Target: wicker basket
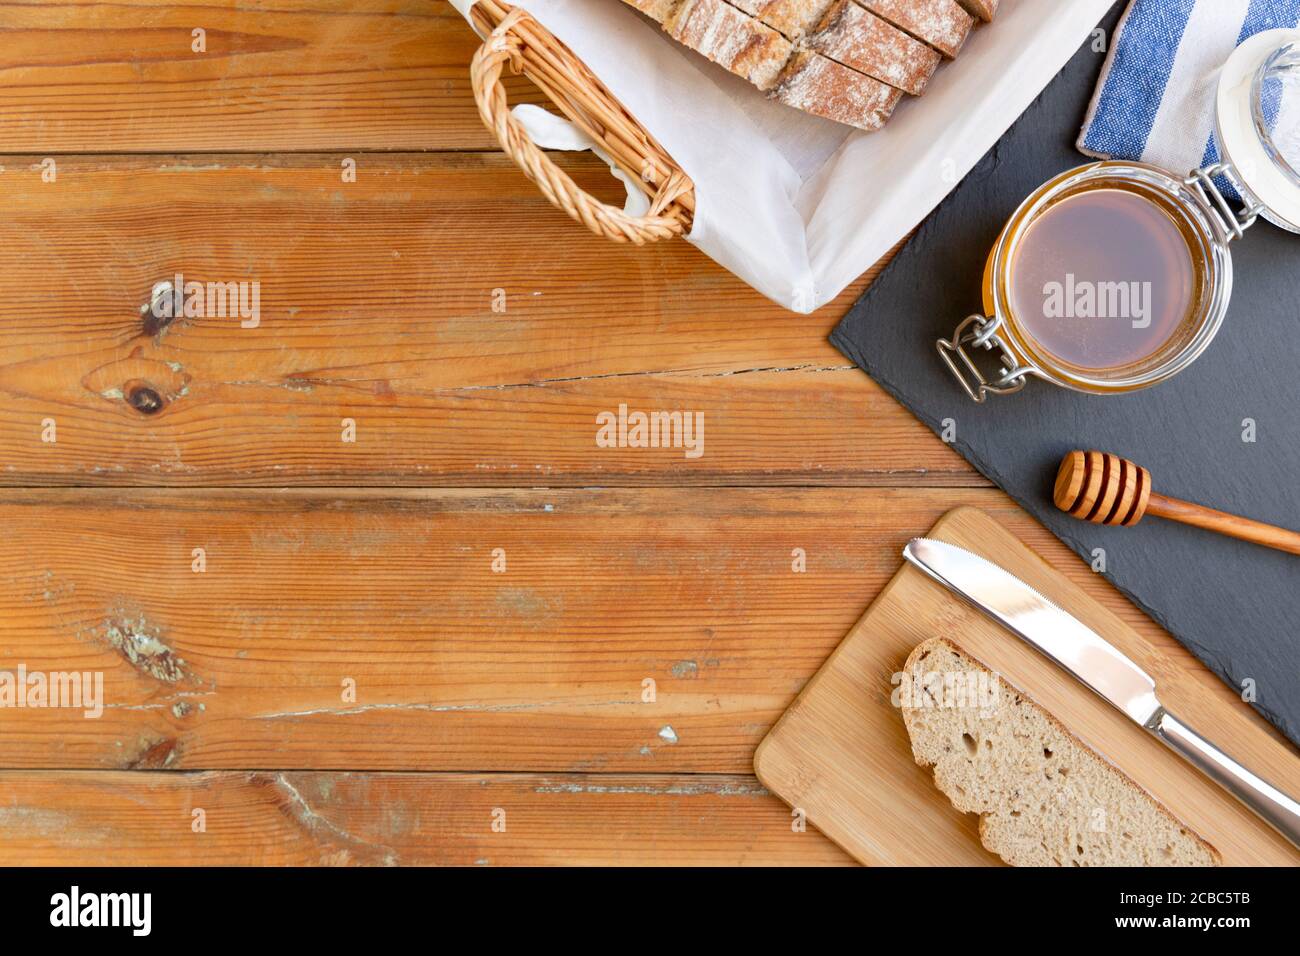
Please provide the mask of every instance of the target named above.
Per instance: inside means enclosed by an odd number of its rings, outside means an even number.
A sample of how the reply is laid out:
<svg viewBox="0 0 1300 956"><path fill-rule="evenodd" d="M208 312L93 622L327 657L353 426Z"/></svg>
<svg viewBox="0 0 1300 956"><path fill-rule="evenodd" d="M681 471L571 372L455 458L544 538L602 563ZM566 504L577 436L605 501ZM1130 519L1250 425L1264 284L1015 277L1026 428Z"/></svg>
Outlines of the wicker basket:
<svg viewBox="0 0 1300 956"><path fill-rule="evenodd" d="M485 126L494 132L504 150L553 203L596 234L620 242L644 243L680 235L690 227L694 206L693 183L664 150L571 51L524 10L496 0L478 0L469 11L475 27L485 39L471 61L471 84ZM539 148L510 113L501 76L506 67L532 81L572 123L592 138L623 172L639 184L651 203L646 216L633 217L588 195Z"/></svg>

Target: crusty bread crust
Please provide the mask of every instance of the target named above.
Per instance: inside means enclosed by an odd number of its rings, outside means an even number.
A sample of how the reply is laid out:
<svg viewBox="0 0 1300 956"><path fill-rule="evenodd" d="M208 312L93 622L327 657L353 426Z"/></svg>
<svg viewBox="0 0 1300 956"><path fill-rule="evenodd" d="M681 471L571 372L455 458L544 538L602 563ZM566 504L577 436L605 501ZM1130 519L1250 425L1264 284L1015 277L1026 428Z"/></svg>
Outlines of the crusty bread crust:
<svg viewBox="0 0 1300 956"><path fill-rule="evenodd" d="M792 40L798 40L820 20L833 0L728 0L734 5L782 33Z"/></svg>
<svg viewBox="0 0 1300 956"><path fill-rule="evenodd" d="M802 50L794 52L770 94L774 99L812 114L869 131L882 127L902 97L903 92L811 51Z"/></svg>
<svg viewBox="0 0 1300 956"><path fill-rule="evenodd" d="M976 713L975 708L956 709L920 705L910 692L899 701L917 765L934 769L936 786L962 811L980 813L979 833L985 847L1015 865L1219 865L1219 852L1177 818L1142 787L1073 734L1056 717L951 640L935 637L913 649L904 667L908 676L926 672L926 661L990 675L1010 694L1011 712L1000 706L996 714ZM1117 835L1104 830L1096 837L1083 816L1065 817L1056 808L1015 806L1015 801L1050 790L1060 795L1086 784L1097 790L1116 792L1119 804L1103 808L1108 824L1129 827ZM996 760L1016 760L1011 772ZM1028 724L1042 733L1017 733ZM995 753L993 739L1006 752ZM945 724L929 719L938 713Z"/></svg>
<svg viewBox="0 0 1300 956"><path fill-rule="evenodd" d="M956 57L973 27L975 19L953 0L856 0L865 8L939 50L947 57Z"/></svg>
<svg viewBox="0 0 1300 956"><path fill-rule="evenodd" d="M668 18L679 0L626 0L624 1L661 24Z"/></svg>
<svg viewBox="0 0 1300 956"><path fill-rule="evenodd" d="M784 36L722 0L683 0L665 19L664 28L673 38L736 74L748 80L761 90L771 89L794 47Z"/></svg>
<svg viewBox="0 0 1300 956"><path fill-rule="evenodd" d="M991 22L996 14L1000 0L958 0L969 13L986 22Z"/></svg>
<svg viewBox="0 0 1300 956"><path fill-rule="evenodd" d="M870 131L885 124L904 93L920 96L943 56L956 56L975 19L954 0L623 0L660 23L671 37L748 81L781 102L811 114ZM995 0L968 0L985 6Z"/></svg>
<svg viewBox="0 0 1300 956"><path fill-rule="evenodd" d="M805 46L836 61L913 95L922 95L929 79L941 62L941 54L869 12L852 0L836 0L805 38Z"/></svg>

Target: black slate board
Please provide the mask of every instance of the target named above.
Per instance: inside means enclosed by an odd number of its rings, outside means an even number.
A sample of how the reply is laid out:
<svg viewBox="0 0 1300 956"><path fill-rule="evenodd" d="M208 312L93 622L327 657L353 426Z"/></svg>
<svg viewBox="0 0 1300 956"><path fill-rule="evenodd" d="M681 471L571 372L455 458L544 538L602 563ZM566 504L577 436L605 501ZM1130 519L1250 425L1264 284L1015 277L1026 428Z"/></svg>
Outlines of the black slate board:
<svg viewBox="0 0 1300 956"><path fill-rule="evenodd" d="M1254 706L1295 743L1300 744L1300 558L1151 517L1134 528L1102 528L1064 516L1050 502L1055 469L1063 454L1073 448L1113 451L1148 467L1157 491L1286 527L1300 527L1300 238L1262 222L1234 245L1235 289L1229 317L1210 349L1189 369L1162 385L1129 396L1083 396L1032 378L1021 393L973 404L943 367L935 351L935 339L950 336L961 317L981 310L981 279L985 258L1006 220L1028 194L1056 173L1089 161L1073 148L1104 58L1086 44L1039 98L930 218L832 333L830 341L938 433L945 418L955 421L955 448L1090 563L1095 548L1104 548L1107 577L1234 689L1254 687ZM1243 419L1255 420L1256 442L1243 442ZM1104 21L1109 36L1117 11Z"/></svg>

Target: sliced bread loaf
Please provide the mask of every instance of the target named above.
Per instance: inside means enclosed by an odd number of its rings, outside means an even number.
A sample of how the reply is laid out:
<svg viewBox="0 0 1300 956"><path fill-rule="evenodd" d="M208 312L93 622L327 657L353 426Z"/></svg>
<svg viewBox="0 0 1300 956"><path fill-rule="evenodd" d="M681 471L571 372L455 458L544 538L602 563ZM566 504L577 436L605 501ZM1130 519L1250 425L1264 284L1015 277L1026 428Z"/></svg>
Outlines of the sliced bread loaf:
<svg viewBox="0 0 1300 956"><path fill-rule="evenodd" d="M727 0L733 5L781 33L801 48L811 50L914 95L920 93L942 57L938 52L876 16L850 0Z"/></svg>
<svg viewBox="0 0 1300 956"><path fill-rule="evenodd" d="M809 50L799 50L791 57L770 95L776 100L809 113L869 131L879 129L886 121L901 98L903 92Z"/></svg>
<svg viewBox="0 0 1300 956"><path fill-rule="evenodd" d="M948 57L956 57L974 24L974 18L954 0L856 0L866 9L935 48Z"/></svg>
<svg viewBox="0 0 1300 956"><path fill-rule="evenodd" d="M835 0L821 19L807 35L804 42L807 48L913 95L920 95L941 60L941 54L864 9L852 0Z"/></svg>
<svg viewBox="0 0 1300 956"><path fill-rule="evenodd" d="M722 0L683 0L670 13L664 23L664 28L673 38L765 91L774 86L793 49L791 42L780 33Z"/></svg>
<svg viewBox="0 0 1300 956"><path fill-rule="evenodd" d="M1009 863L1020 866L1217 866L1218 852L1181 823L1136 783L1067 731L1052 715L1012 687L951 641L935 638L919 645L909 657L898 699L916 763L934 769L934 782L959 811L978 813L981 843Z"/></svg>
<svg viewBox="0 0 1300 956"><path fill-rule="evenodd" d="M796 0L624 0L660 23L671 37L750 82L779 101L809 113L869 131L880 128L896 108L903 92L920 95L941 59L940 50L955 52L973 19L950 0ZM914 26L895 25L863 8L878 3ZM942 18L953 13L949 33L944 35ZM924 28L926 43L911 35Z"/></svg>

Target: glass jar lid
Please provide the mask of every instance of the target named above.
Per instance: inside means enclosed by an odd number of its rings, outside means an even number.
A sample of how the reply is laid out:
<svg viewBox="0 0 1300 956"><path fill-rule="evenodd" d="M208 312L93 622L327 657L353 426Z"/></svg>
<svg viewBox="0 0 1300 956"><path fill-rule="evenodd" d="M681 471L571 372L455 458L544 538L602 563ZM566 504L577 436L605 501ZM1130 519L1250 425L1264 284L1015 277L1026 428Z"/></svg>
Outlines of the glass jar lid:
<svg viewBox="0 0 1300 956"><path fill-rule="evenodd" d="M1231 165L1246 194L1242 200L1261 207L1260 214L1281 228L1300 233L1300 30L1283 29L1262 32L1241 43L1223 67L1218 86L1216 112L1218 140L1222 159Z"/></svg>

